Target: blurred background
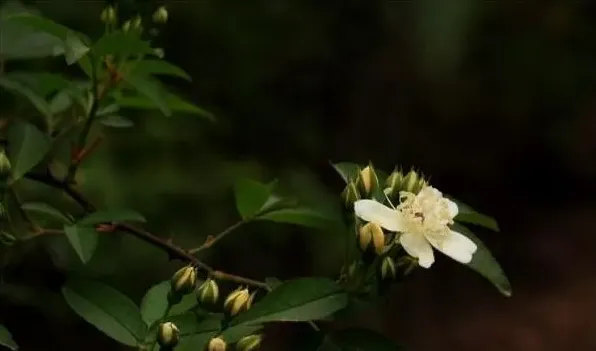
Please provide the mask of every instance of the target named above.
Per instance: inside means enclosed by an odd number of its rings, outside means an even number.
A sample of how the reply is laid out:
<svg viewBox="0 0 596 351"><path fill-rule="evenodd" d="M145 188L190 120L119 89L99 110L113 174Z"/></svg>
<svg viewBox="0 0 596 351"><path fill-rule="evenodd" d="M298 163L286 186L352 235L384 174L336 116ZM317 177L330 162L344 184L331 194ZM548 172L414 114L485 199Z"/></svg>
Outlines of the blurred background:
<svg viewBox="0 0 596 351"><path fill-rule="evenodd" d="M176 91L216 115L216 122L184 114L168 118L143 111L125 115L136 123L133 128L94 130L107 136L103 145L84 166L81 177L86 192L98 204L133 207L150 219L148 227L190 248L238 220L231 188L240 176L268 181L277 178L286 190L321 208L332 208L344 185L328 161L374 162L377 167L390 171L396 165L415 166L431 176L433 185L499 220L501 232L476 231L500 262L513 284L513 296L507 299L475 273L441 256L430 271L418 271L383 303L344 323L370 327L416 351L437 350L585 351L596 349L596 40L596 4L588 1L365 0L226 0L166 1L171 19L154 42L165 49L166 59L190 72L194 83L166 80ZM63 238L40 238L12 250L0 290L0 321L10 329L23 350L115 350L121 347L81 320L67 308L58 292L67 272L100 277L138 301L149 286L167 278L180 263L169 262L165 254L131 237L102 237L98 254L84 268ZM211 250L204 258L221 269L260 279L271 275L282 279L310 275L334 275L342 264L338 235L277 224L259 223L246 226ZM54 20L97 37L103 29L99 16L105 1L26 1ZM285 326L269 332L265 350L280 350L299 335L299 327ZM122 14L127 18L139 12L148 20L161 1L118 1ZM65 70L62 59L7 63L6 69L36 69ZM0 119L29 112L2 90Z"/></svg>

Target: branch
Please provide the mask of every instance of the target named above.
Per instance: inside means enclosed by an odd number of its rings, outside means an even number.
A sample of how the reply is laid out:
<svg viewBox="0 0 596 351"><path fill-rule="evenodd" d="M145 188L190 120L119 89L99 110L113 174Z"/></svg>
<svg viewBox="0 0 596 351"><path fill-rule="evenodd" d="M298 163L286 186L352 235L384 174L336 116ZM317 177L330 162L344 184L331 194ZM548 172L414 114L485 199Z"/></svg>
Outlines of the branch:
<svg viewBox="0 0 596 351"><path fill-rule="evenodd" d="M266 290L270 290L269 286L263 282L258 281L216 270L201 260L192 255L189 251L175 245L169 241L142 228L124 223L115 223L115 230L119 230L130 234L144 241L165 251L170 257L182 260L190 263L203 270L210 276L217 279L231 281L240 284L245 284L261 288ZM48 171L45 175L41 175L29 173L25 175L25 178L39 182L63 191L82 207L84 211L88 213L96 211L96 207L89 201L67 180L61 181ZM220 238L240 224L239 223L218 235Z"/></svg>
<svg viewBox="0 0 596 351"><path fill-rule="evenodd" d="M198 247L193 249L188 250L189 253L194 255L195 254L211 247L217 242L222 239L229 234L239 227L247 222L246 220L241 220L233 225L225 229L225 230L214 236L209 236L205 242L205 243Z"/></svg>

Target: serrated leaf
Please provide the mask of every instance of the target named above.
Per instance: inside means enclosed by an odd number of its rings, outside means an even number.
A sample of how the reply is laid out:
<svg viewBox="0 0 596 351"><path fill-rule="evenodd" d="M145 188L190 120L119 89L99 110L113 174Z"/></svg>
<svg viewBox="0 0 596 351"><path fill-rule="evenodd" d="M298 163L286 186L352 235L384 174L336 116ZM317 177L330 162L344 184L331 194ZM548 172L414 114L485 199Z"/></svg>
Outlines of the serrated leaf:
<svg viewBox="0 0 596 351"><path fill-rule="evenodd" d="M179 67L170 63L166 61L160 60L143 60L135 63L132 69L136 74L147 76L150 75L165 75L179 77L187 80L192 82L192 79L189 74Z"/></svg>
<svg viewBox="0 0 596 351"><path fill-rule="evenodd" d="M98 40L93 47L94 53L99 56L112 55L118 55L123 56L135 54L149 55L153 55L154 53L149 42L143 40L135 35L118 30L108 33L107 33Z"/></svg>
<svg viewBox="0 0 596 351"><path fill-rule="evenodd" d="M29 213L33 212L34 213L44 214L45 215L63 223L64 224L69 224L73 223L72 219L65 215L57 209L45 203L37 202L29 202L23 204L22 207L23 210Z"/></svg>
<svg viewBox="0 0 596 351"><path fill-rule="evenodd" d="M0 345L5 347L13 351L17 351L19 349L18 346L13 339L11 334L8 330L4 325L0 325Z"/></svg>
<svg viewBox="0 0 596 351"><path fill-rule="evenodd" d="M135 125L134 124L131 120L130 120L124 117L116 115L110 115L99 119L99 123L100 123L105 126L115 128L129 128Z"/></svg>
<svg viewBox="0 0 596 351"><path fill-rule="evenodd" d="M75 63L81 59L85 55L90 51L89 47L82 42L80 38L73 33L69 31L66 36L65 43L64 45L65 49L64 53L67 65L71 65Z"/></svg>
<svg viewBox="0 0 596 351"><path fill-rule="evenodd" d="M350 328L329 334L321 346L317 351L399 351L404 349L388 338L378 333L371 330L359 328Z"/></svg>
<svg viewBox="0 0 596 351"><path fill-rule="evenodd" d="M341 287L331 280L323 278L302 278L294 280L287 281L265 296L249 310L241 314L231 321L230 326L247 325L252 325L278 321L283 322L303 322L322 319L329 316L345 307L348 301L348 297Z"/></svg>
<svg viewBox="0 0 596 351"><path fill-rule="evenodd" d="M141 318L140 312L137 307L128 297L116 290L106 285L99 282L87 280L70 280L62 289L62 293L66 301L73 310L85 320L110 337L119 342L129 346L137 346L139 342L145 335L147 329Z"/></svg>
<svg viewBox="0 0 596 351"><path fill-rule="evenodd" d="M497 232L499 231L499 227L497 222L494 218L476 211L472 207L452 198L450 199L458 205L458 214L455 218L455 221L477 225Z"/></svg>
<svg viewBox="0 0 596 351"><path fill-rule="evenodd" d="M214 117L213 114L199 107L194 105L171 93L167 93L162 97L169 109L174 112L193 114L199 115L207 118L213 121ZM155 109L159 107L148 97L144 96L121 96L115 98L118 105L125 108L142 109Z"/></svg>
<svg viewBox="0 0 596 351"><path fill-rule="evenodd" d="M268 212L258 216L257 219L262 220L266 220L281 223L293 224L317 228L324 228L329 226L331 221L326 217L317 211L307 208L299 208L284 208Z"/></svg>
<svg viewBox="0 0 596 351"><path fill-rule="evenodd" d="M135 211L126 209L116 209L114 210L104 210L95 212L88 215L77 222L78 225L83 226L83 225L87 226L99 224L103 223L118 222L128 222L126 221L146 223L146 219L142 215Z"/></svg>
<svg viewBox="0 0 596 351"><path fill-rule="evenodd" d="M261 183L254 180L244 178L237 181L235 185L235 196L237 209L243 219L247 219L256 215L264 206L271 195L271 188L266 184Z"/></svg>
<svg viewBox="0 0 596 351"><path fill-rule="evenodd" d="M168 294L170 290L171 282L168 280L159 283L151 287L144 296L141 303L141 313L143 321L150 327L151 326L165 316L168 306ZM197 305L196 295L192 294L184 296L180 302L172 307L167 315L168 316L174 316L185 313Z"/></svg>
<svg viewBox="0 0 596 351"><path fill-rule="evenodd" d="M0 75L0 87L1 87L12 92L20 94L27 98L40 113L44 116L48 117L52 115L51 110L49 105L42 96L38 94L35 90L19 81L14 79L11 75Z"/></svg>
<svg viewBox="0 0 596 351"><path fill-rule="evenodd" d="M98 235L95 228L78 226L64 226L64 232L71 245L83 263L87 263L93 255L96 249L98 241Z"/></svg>
<svg viewBox="0 0 596 351"><path fill-rule="evenodd" d="M488 249L477 236L464 226L456 223L452 227L453 230L464 235L473 241L477 246L477 250L474 254L471 262L467 264L467 266L479 273L490 281L505 296L510 297L512 294L512 290L510 282L499 264Z"/></svg>
<svg viewBox="0 0 596 351"><path fill-rule="evenodd" d="M129 73L124 76L124 80L134 88L138 92L146 97L152 102L154 106L159 108L165 116L171 116L171 110L168 105L168 104L164 99L166 92L158 81L150 77Z"/></svg>
<svg viewBox="0 0 596 351"><path fill-rule="evenodd" d="M351 180L355 180L357 177L361 167L357 164L348 162L342 162L340 163L332 163L332 165L337 172L347 184Z"/></svg>
<svg viewBox="0 0 596 351"><path fill-rule="evenodd" d="M8 147L8 156L12 165L12 177L14 181L18 180L39 163L50 149L50 141L48 137L31 124L22 121L18 121L10 126L7 137Z"/></svg>

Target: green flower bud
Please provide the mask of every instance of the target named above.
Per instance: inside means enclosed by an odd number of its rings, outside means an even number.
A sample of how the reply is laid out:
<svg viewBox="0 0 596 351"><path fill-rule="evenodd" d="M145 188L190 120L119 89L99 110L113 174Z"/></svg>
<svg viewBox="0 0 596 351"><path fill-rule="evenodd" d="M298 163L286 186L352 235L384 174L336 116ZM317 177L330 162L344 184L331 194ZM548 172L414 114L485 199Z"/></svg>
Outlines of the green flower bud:
<svg viewBox="0 0 596 351"><path fill-rule="evenodd" d="M12 169L11 163L6 154L4 150L0 150L0 179L5 179L9 177L11 173Z"/></svg>
<svg viewBox="0 0 596 351"><path fill-rule="evenodd" d="M428 186L428 184L426 180L425 180L423 176L420 176L419 180L414 189L414 193L419 193L424 187Z"/></svg>
<svg viewBox="0 0 596 351"><path fill-rule="evenodd" d="M226 343L221 336L220 337L212 338L209 342L207 346L206 351L226 351L227 347Z"/></svg>
<svg viewBox="0 0 596 351"><path fill-rule="evenodd" d="M191 265L188 265L178 270L173 276L171 280L171 291L176 294L181 295L186 295L194 291L196 285L197 275L197 268Z"/></svg>
<svg viewBox="0 0 596 351"><path fill-rule="evenodd" d="M163 59L165 55L165 53L163 49L161 48L154 48L153 51L156 56L161 59Z"/></svg>
<svg viewBox="0 0 596 351"><path fill-rule="evenodd" d="M199 302L204 305L212 306L216 304L219 298L219 288L217 282L209 277L197 290L197 297Z"/></svg>
<svg viewBox="0 0 596 351"><path fill-rule="evenodd" d="M101 21L107 24L114 24L116 21L116 12L113 6L107 6L102 12L100 16Z"/></svg>
<svg viewBox="0 0 596 351"><path fill-rule="evenodd" d="M419 185L420 178L416 171L412 170L410 170L404 178L402 183L401 190L413 193L418 193L416 192L415 192Z"/></svg>
<svg viewBox="0 0 596 351"><path fill-rule="evenodd" d="M254 351L258 350L262 342L263 338L264 337L260 334L254 334L256 335L251 335L244 337L237 342L236 346L236 350L241 351Z"/></svg>
<svg viewBox="0 0 596 351"><path fill-rule="evenodd" d="M391 280L395 279L397 275L397 271L396 266L394 260L390 257L385 257L382 262L381 265L381 275L382 279Z"/></svg>
<svg viewBox="0 0 596 351"><path fill-rule="evenodd" d="M227 314L231 317L235 316L240 313L247 310L250 307L248 303L249 303L250 295L248 289L244 288L245 289L239 288L228 295L224 302L224 309Z"/></svg>
<svg viewBox="0 0 596 351"><path fill-rule="evenodd" d="M122 26L122 30L124 33L128 33L130 31L132 23L131 20L128 20L124 22Z"/></svg>
<svg viewBox="0 0 596 351"><path fill-rule="evenodd" d="M398 195L404 178L402 172L397 169L395 169L387 179L385 184L386 188L385 189L385 194L388 196L394 197Z"/></svg>
<svg viewBox="0 0 596 351"><path fill-rule="evenodd" d="M353 207L354 202L360 199L360 193L357 186L354 182L350 181L346 186L346 187L343 192L342 191L341 197L346 208L350 209L354 208Z"/></svg>
<svg viewBox="0 0 596 351"><path fill-rule="evenodd" d="M384 250L385 246L385 237L382 228L378 225L374 223L370 222L361 227L358 234L358 240L359 248L364 252L374 251L378 255L382 254Z"/></svg>
<svg viewBox="0 0 596 351"><path fill-rule="evenodd" d="M167 22L168 18L168 12L165 6L160 6L154 13L152 17L152 18L155 23L164 24Z"/></svg>
<svg viewBox="0 0 596 351"><path fill-rule="evenodd" d="M358 185L362 193L369 197L372 193L378 186L379 181L373 166L374 165L370 164L360 171L358 179Z"/></svg>
<svg viewBox="0 0 596 351"><path fill-rule="evenodd" d="M143 31L142 20L141 16L137 15L138 16L135 16L131 23L131 29L136 32L139 33L140 33Z"/></svg>
<svg viewBox="0 0 596 351"><path fill-rule="evenodd" d="M180 336L179 330L176 325L170 322L159 324L157 341L162 348L172 349L178 344Z"/></svg>

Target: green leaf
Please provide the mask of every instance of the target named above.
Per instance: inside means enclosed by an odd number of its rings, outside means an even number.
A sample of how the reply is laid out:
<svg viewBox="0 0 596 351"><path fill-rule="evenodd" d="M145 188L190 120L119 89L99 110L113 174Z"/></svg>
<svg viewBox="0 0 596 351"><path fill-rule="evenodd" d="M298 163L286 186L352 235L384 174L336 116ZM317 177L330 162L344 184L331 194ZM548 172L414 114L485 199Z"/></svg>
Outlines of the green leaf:
<svg viewBox="0 0 596 351"><path fill-rule="evenodd" d="M110 337L123 344L130 346L138 346L138 341L143 338L146 332L146 327L142 319L139 311L137 307L129 298L118 291L106 285L99 282L86 280L70 280L62 289L62 293L66 301L73 310L85 320Z"/></svg>
<svg viewBox="0 0 596 351"><path fill-rule="evenodd" d="M52 115L60 114L65 111L72 106L73 102L74 102L71 96L70 90L62 90L55 95L50 102L49 109Z"/></svg>
<svg viewBox="0 0 596 351"><path fill-rule="evenodd" d="M160 319L165 316L168 305L168 295L171 283L167 280L159 283L151 287L144 296L141 303L141 313L143 321L145 322L147 326L151 326ZM167 315L170 316L174 316L182 314L197 306L196 296L194 294L190 294L184 296L180 302L172 307Z"/></svg>
<svg viewBox="0 0 596 351"><path fill-rule="evenodd" d="M326 337L326 339L321 347L319 347L318 351L399 351L404 349L386 337L371 330L358 328L350 328L332 333Z"/></svg>
<svg viewBox="0 0 596 351"><path fill-rule="evenodd" d="M456 223L452 227L452 229L464 235L473 241L477 246L477 250L474 254L471 262L467 266L479 273L490 281L505 296L510 297L512 294L511 284L499 264L488 249L477 236L464 226Z"/></svg>
<svg viewBox="0 0 596 351"><path fill-rule="evenodd" d="M168 62L161 60L142 60L134 63L133 72L137 73L137 74L146 76L151 75L163 75L180 77L189 81L193 81L189 74L179 67L172 64Z"/></svg>
<svg viewBox="0 0 596 351"><path fill-rule="evenodd" d="M12 176L14 181L18 180L39 163L50 149L51 144L49 138L34 126L26 122L18 121L11 125L8 131L7 139L8 145L8 156L12 165Z"/></svg>
<svg viewBox="0 0 596 351"><path fill-rule="evenodd" d="M329 316L345 307L348 301L348 296L336 283L331 280L323 278L302 278L285 282L267 295L249 310L243 313L231 321L230 325L251 325L277 321L288 322L303 322L322 319Z"/></svg>
<svg viewBox="0 0 596 351"><path fill-rule="evenodd" d="M78 36L73 33L69 31L66 36L65 43L65 53L64 53L67 65L72 65L78 61L90 51L89 47L84 44Z"/></svg>
<svg viewBox="0 0 596 351"><path fill-rule="evenodd" d="M149 55L153 55L154 53L149 42L142 40L138 36L120 31L113 31L115 32L108 33L103 36L97 41L93 47L93 52L99 56L114 55L125 56L134 54Z"/></svg>
<svg viewBox="0 0 596 351"><path fill-rule="evenodd" d="M265 213L256 218L260 220L265 220L282 223L286 223L318 228L324 228L329 226L331 221L326 217L317 211L307 208L302 208L285 208Z"/></svg>
<svg viewBox="0 0 596 351"><path fill-rule="evenodd" d="M269 277L265 278L265 280L266 285L272 290L273 290L282 285L283 283L281 280L275 277Z"/></svg>
<svg viewBox="0 0 596 351"><path fill-rule="evenodd" d="M171 93L166 93L162 98L170 110L176 112L200 115L214 121L214 116L209 112L194 105ZM130 96L122 97L115 97L117 104L124 108L143 109L155 109L159 107L148 97L144 96Z"/></svg>
<svg viewBox="0 0 596 351"><path fill-rule="evenodd" d="M128 221L135 222L140 222L145 223L146 219L142 215L137 212L132 210L122 209L115 210L110 210L98 211L90 214L85 217L77 222L78 225L94 225L103 223L118 222L124 222Z"/></svg>
<svg viewBox="0 0 596 351"><path fill-rule="evenodd" d="M42 32L38 32L27 26L11 21L6 20L6 17L20 13L33 15L31 10L22 6L21 4L15 1L4 2L0 9L0 48L0 56L3 60L20 59L29 59L40 58L62 54L56 49L62 46L62 41L51 35Z"/></svg>
<svg viewBox="0 0 596 351"><path fill-rule="evenodd" d="M116 115L110 115L99 119L99 123L100 123L105 126L109 127L118 128L129 128L135 125L134 124L131 120L130 120L124 117Z"/></svg>
<svg viewBox="0 0 596 351"><path fill-rule="evenodd" d="M119 111L119 106L116 104L109 104L111 105L104 106L99 108L97 112L97 116L99 117L112 115L113 114Z"/></svg>
<svg viewBox="0 0 596 351"><path fill-rule="evenodd" d="M171 116L171 111L167 103L164 99L166 92L158 81L150 77L129 73L124 76L124 80L140 93L146 97L152 102L154 106L159 108L165 116Z"/></svg>
<svg viewBox="0 0 596 351"><path fill-rule="evenodd" d="M360 166L358 164L346 162L339 163L332 163L332 165L345 182L347 183L351 180L355 180L357 177L360 170Z"/></svg>
<svg viewBox="0 0 596 351"><path fill-rule="evenodd" d="M17 344L14 341L11 334L5 326L1 325L0 326L0 345L5 347L11 350L15 351L19 349Z"/></svg>
<svg viewBox="0 0 596 351"><path fill-rule="evenodd" d="M469 206L452 198L450 199L458 205L458 214L455 218L456 221L466 223L472 224L484 227L492 230L498 232L499 228L497 221L492 217L478 212Z"/></svg>
<svg viewBox="0 0 596 351"><path fill-rule="evenodd" d="M68 89L72 83L64 76L59 74L44 72L10 72L12 73L2 76L25 87L26 87L32 91L45 101L49 95L63 89Z"/></svg>
<svg viewBox="0 0 596 351"><path fill-rule="evenodd" d="M64 230L67 237L71 245L83 263L87 263L93 255L97 246L98 240L98 235L95 228L78 226L64 226Z"/></svg>
<svg viewBox="0 0 596 351"><path fill-rule="evenodd" d="M45 203L37 202L30 202L22 204L22 209L27 212L37 213L46 215L64 224L72 224L73 220L67 216L57 209Z"/></svg>
<svg viewBox="0 0 596 351"><path fill-rule="evenodd" d="M11 75L0 75L0 87L5 89L22 95L27 98L40 113L44 116L48 117L52 115L50 107L43 97L30 87L15 79L12 79Z"/></svg>
<svg viewBox="0 0 596 351"><path fill-rule="evenodd" d="M238 180L235 186L235 190L236 206L238 211L243 219L251 218L257 214L263 207L265 205L271 194L271 190L268 185L249 179L243 179Z"/></svg>

